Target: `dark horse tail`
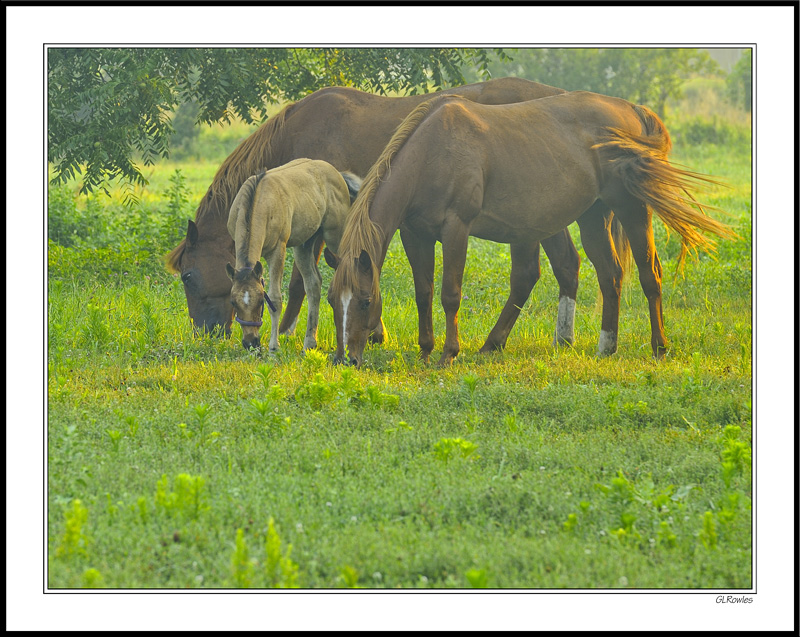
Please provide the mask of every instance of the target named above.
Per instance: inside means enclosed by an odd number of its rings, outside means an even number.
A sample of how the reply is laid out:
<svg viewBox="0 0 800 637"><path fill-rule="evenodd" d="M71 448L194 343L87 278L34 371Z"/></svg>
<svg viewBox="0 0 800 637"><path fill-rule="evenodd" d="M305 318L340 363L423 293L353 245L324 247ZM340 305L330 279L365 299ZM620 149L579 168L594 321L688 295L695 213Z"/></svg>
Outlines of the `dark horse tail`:
<svg viewBox="0 0 800 637"><path fill-rule="evenodd" d="M706 175L680 168L670 163L667 157L672 144L669 134L660 118L645 106L631 105L642 123L642 134L635 134L626 130L610 128L608 140L593 146L603 150L629 193L644 203L657 214L667 227L681 235L682 246L677 265L682 267L686 254L699 248L714 249L714 242L698 231L706 231L724 238L736 238L735 234L728 226L709 217L689 192L705 184L721 184L716 180ZM616 246L623 262L630 261L630 247L619 222L615 219L611 226Z"/></svg>
<svg viewBox="0 0 800 637"><path fill-rule="evenodd" d="M341 172L341 174L344 179L347 186L350 198L350 204L352 205L358 194L362 184L362 179L353 173L347 172Z"/></svg>

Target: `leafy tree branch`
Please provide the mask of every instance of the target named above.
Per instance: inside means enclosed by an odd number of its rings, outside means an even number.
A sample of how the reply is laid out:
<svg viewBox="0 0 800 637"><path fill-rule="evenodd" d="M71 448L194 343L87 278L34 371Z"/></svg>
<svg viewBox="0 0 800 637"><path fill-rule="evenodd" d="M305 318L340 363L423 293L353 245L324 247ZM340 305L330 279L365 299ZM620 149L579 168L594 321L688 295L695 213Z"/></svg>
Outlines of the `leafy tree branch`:
<svg viewBox="0 0 800 637"><path fill-rule="evenodd" d="M493 54L504 60L502 52L479 49L423 48L401 49L314 48L305 49L209 48L53 48L48 50L48 138L49 160L53 167L52 183L59 184L82 174L81 193L107 189L110 182L119 178L132 189L147 183L133 157L146 166L169 156L169 141L173 131L172 114L178 106L191 102L197 106L197 123L229 122L236 116L248 123L258 123L266 119L266 105L297 100L327 85L352 86L369 92L413 93L465 83L461 68L476 65L483 80L489 77L488 63Z"/></svg>

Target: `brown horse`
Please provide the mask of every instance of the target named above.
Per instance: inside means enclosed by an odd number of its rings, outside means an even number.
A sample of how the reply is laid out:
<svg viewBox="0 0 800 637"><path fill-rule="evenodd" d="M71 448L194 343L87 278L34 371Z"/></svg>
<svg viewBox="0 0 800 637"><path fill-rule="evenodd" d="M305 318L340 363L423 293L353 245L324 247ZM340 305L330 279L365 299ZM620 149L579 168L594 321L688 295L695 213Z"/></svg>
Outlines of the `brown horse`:
<svg viewBox="0 0 800 637"><path fill-rule="evenodd" d="M407 227L420 237L430 255L437 240L442 243L443 265L441 300L446 316L446 337L439 365L449 364L459 351L457 319L469 235L511 245L512 252L559 232L575 220L579 223L583 246L596 269L604 303L598 354L605 355L616 352L622 267L609 230L612 214L619 219L638 267L641 284L649 303L653 356L660 357L668 350L662 319L661 282L662 271L653 239L651 210L683 239L682 261L686 250L711 244L697 229L732 238L731 229L691 207L689 190L710 178L672 166L666 157L672 144L665 126L651 110L619 99L586 92L574 92L517 104L486 106L451 96L436 97L416 108L406 119L366 177L349 216L340 247L340 261L328 293L336 324L337 346L335 360L360 365L369 328L375 325L383 307L378 280L390 240L398 226ZM434 345L430 308L431 263L415 273L420 326L419 341L422 358L427 359Z"/></svg>
<svg viewBox="0 0 800 637"><path fill-rule="evenodd" d="M226 227L230 205L243 183L252 175L302 157L325 160L339 170L365 175L382 151L395 129L414 108L432 96L426 95L392 98L375 95L348 88L333 87L320 90L285 108L240 144L219 168L209 189L201 201L194 221L189 220L186 237L167 257L168 268L181 274L191 319L195 329L211 332L221 330L230 335L233 313L229 302L231 282L225 273L225 264L234 260L234 245ZM559 316L556 339L560 342L572 342L575 299L578 285L579 257L568 232L564 231L542 242L560 286ZM487 350L502 347L515 318L539 276L538 242L518 247L512 253L511 294L498 322L486 341ZM562 89L515 78L505 78L446 90L442 94L457 94L476 102L491 104L519 102L562 93ZM287 306L279 333L292 333L304 296L302 279L294 267ZM411 229L401 229L401 239L412 263L429 258L416 247L418 239ZM375 341L383 340L378 322ZM319 241L315 248L317 260L321 249Z"/></svg>

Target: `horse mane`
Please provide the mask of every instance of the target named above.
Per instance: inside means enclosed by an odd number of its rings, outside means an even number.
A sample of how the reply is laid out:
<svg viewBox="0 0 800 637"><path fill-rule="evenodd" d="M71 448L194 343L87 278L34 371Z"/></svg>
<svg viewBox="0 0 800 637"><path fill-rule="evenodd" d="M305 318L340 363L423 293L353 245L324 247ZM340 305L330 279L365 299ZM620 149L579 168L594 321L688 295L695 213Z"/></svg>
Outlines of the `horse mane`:
<svg viewBox="0 0 800 637"><path fill-rule="evenodd" d="M199 204L195 219L196 222L214 214L227 214L230 206L243 183L251 176L267 168L274 154L274 143L283 130L287 113L296 103L290 103L278 113L270 118L236 147L232 153L223 161L216 173L208 190ZM174 273L178 272L180 260L186 248L186 237L165 257L166 267Z"/></svg>
<svg viewBox="0 0 800 637"><path fill-rule="evenodd" d="M372 296L376 296L379 289L379 274L376 264L383 238L381 229L370 219L369 213L372 202L383 177L391 170L391 161L417 127L435 106L445 100L469 100L455 95L440 95L421 103L410 112L400 124L377 160L372 166L363 180L359 192L350 210L340 243L340 262L331 284L334 293L339 294L345 288L356 288L358 284L357 271L359 258L363 250L369 255L372 265Z"/></svg>
<svg viewBox="0 0 800 637"><path fill-rule="evenodd" d="M226 212L242 184L251 176L267 168L274 151L273 145L277 137L283 131L287 111L295 104L291 103L285 107L249 136L225 159L216 173L208 192L198 208L197 219L220 210Z"/></svg>
<svg viewBox="0 0 800 637"><path fill-rule="evenodd" d="M179 264L186 247L186 238L184 237L177 246L166 255L163 257L165 266L170 273L179 273L180 271Z"/></svg>
<svg viewBox="0 0 800 637"><path fill-rule="evenodd" d="M232 203L228 221L228 231L231 236L236 238L236 257L238 261L239 254L243 254L246 261L250 247L250 230L252 225L253 203L257 189L261 181L266 176L266 170L249 177L240 188ZM246 233L244 237L238 237L237 226L242 214Z"/></svg>

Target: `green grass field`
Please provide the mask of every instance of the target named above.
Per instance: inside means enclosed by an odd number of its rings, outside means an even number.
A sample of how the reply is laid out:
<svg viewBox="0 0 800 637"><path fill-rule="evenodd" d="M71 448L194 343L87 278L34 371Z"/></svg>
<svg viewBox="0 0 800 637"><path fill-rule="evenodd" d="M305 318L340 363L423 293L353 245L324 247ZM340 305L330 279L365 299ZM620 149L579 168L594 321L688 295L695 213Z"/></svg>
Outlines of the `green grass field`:
<svg viewBox="0 0 800 637"><path fill-rule="evenodd" d="M672 354L660 363L652 361L647 306L634 270L623 291L618 354L603 360L594 355L601 322L596 275L583 252L574 348L552 347L558 288L544 256L542 276L501 354L476 354L506 301L510 263L507 247L472 239L466 269L460 323L462 350L452 368L440 369L417 360L416 314L410 268L395 236L381 277L388 342L366 350L364 368L353 370L330 365L335 339L331 309L322 302L318 352L301 355L305 308L294 336L283 339L278 355L245 353L239 341L193 337L181 281L163 270L159 258L179 241L218 164L159 164L138 207L123 209L115 199L73 203L70 193L51 194L51 225L58 219L64 235L50 244L48 287L48 587L183 588L261 587L746 589L751 587L751 266L750 157L748 147L675 145L674 161L729 181L701 198L728 213L712 213L734 226L741 238L687 263L683 279L674 271L680 243L656 221L657 244L664 267L664 317ZM437 303L433 312L439 357L444 331L444 315ZM325 291L332 271L322 263Z"/></svg>

